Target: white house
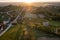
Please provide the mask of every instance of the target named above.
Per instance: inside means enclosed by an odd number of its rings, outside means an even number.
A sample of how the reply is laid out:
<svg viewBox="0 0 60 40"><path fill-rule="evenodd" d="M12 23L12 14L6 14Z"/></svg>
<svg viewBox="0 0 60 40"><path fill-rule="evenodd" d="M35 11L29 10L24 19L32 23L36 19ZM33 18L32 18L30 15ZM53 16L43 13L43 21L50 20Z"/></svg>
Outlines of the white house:
<svg viewBox="0 0 60 40"><path fill-rule="evenodd" d="M3 21L3 24L5 24L9 23L9 19L8 21Z"/></svg>
<svg viewBox="0 0 60 40"><path fill-rule="evenodd" d="M43 25L46 26L50 26L49 22L43 22Z"/></svg>
<svg viewBox="0 0 60 40"><path fill-rule="evenodd" d="M41 18L45 18L45 15L41 14L37 15Z"/></svg>

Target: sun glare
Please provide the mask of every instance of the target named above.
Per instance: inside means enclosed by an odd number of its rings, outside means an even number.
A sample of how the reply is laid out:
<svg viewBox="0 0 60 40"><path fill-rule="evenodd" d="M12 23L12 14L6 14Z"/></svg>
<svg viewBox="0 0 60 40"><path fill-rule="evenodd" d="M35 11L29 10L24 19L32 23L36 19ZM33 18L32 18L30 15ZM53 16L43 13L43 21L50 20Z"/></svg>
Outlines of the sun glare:
<svg viewBox="0 0 60 40"><path fill-rule="evenodd" d="M25 3L31 3L35 1L32 0L24 0Z"/></svg>

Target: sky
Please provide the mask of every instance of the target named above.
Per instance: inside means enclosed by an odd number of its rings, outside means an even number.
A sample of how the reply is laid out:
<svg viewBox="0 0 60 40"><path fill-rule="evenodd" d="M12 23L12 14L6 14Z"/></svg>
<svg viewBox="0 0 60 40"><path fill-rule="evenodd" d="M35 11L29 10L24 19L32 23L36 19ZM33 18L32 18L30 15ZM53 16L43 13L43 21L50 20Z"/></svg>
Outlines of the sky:
<svg viewBox="0 0 60 40"><path fill-rule="evenodd" d="M60 2L60 0L0 0L0 2L27 2L25 1L30 2L28 1L33 2Z"/></svg>

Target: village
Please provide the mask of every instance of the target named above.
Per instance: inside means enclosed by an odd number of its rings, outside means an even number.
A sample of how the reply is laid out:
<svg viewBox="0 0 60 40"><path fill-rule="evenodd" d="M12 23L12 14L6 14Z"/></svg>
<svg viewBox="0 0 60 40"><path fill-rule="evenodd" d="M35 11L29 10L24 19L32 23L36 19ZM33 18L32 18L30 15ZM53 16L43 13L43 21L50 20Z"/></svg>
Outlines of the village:
<svg viewBox="0 0 60 40"><path fill-rule="evenodd" d="M39 40L44 38L53 40L54 39L55 40L56 39L56 40L60 40L59 36L60 37L60 21L59 22L60 18L59 17L60 17L60 14L59 13L60 13L60 7L59 6L51 6L51 5L48 5L48 6L38 6L37 8L36 6L13 6L13 5L8 5L8 6L3 7L0 9L0 36L1 38L0 38L1 40L5 40L8 39L8 40L28 40L31 39L31 40ZM51 39L50 37L52 37ZM7 34L9 34L7 35ZM5 38L6 37L6 39ZM4 8L5 8L5 9ZM53 9L52 9L53 8ZM3 9L4 9L4 10ZM53 9L54 9L54 10ZM58 13L58 14L57 13ZM58 20L59 19L59 20ZM56 39L57 38L57 39Z"/></svg>

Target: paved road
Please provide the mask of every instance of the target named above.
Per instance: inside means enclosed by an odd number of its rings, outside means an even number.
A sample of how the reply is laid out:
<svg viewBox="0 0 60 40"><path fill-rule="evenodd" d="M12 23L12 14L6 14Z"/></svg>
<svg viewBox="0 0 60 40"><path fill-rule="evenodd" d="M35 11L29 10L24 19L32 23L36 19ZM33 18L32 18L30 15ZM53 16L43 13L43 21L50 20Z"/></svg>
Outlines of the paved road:
<svg viewBox="0 0 60 40"><path fill-rule="evenodd" d="M25 9L24 7L22 10L15 19L14 21L13 19L14 22L17 21L18 18L22 13Z"/></svg>
<svg viewBox="0 0 60 40"><path fill-rule="evenodd" d="M0 33L0 37L1 36L11 27L13 22L10 22L8 25L8 26L4 31ZM22 10L18 15L13 21L16 22L18 18L25 9L24 7ZM9 11L7 12L11 12L13 11Z"/></svg>

